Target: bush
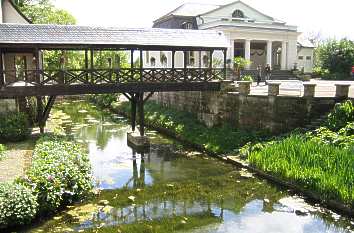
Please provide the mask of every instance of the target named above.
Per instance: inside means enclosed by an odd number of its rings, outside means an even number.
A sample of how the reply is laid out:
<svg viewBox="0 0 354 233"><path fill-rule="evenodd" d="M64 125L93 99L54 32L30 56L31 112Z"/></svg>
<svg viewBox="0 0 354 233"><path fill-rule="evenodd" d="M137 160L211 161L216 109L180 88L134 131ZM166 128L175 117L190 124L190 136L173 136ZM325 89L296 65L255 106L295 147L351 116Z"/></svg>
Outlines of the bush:
<svg viewBox="0 0 354 233"><path fill-rule="evenodd" d="M0 229L16 225L28 224L35 217L38 205L36 200L36 196L32 194L31 190L19 184L13 183L0 183Z"/></svg>
<svg viewBox="0 0 354 233"><path fill-rule="evenodd" d="M92 188L91 171L89 160L87 154L80 145L70 141L67 138L59 136L51 136L47 135L39 139L34 150L32 166L27 173L27 177L19 181L29 187L33 188L34 192L37 196L37 200L39 204L39 212L42 214L52 213L61 206L81 199L89 194Z"/></svg>
<svg viewBox="0 0 354 233"><path fill-rule="evenodd" d="M349 100L339 104L336 104L333 111L328 115L327 123L326 123L329 129L336 131L344 127L349 123L347 122L354 122L354 108L353 103Z"/></svg>
<svg viewBox="0 0 354 233"><path fill-rule="evenodd" d="M13 113L8 113L5 115L1 115L0 118L0 140L7 141L20 141L25 139L29 136L31 132L29 128L29 124L28 119L26 114L21 112L11 112Z"/></svg>
<svg viewBox="0 0 354 233"><path fill-rule="evenodd" d="M242 76L241 81L252 81L253 83L253 77L250 75L244 75L246 76Z"/></svg>

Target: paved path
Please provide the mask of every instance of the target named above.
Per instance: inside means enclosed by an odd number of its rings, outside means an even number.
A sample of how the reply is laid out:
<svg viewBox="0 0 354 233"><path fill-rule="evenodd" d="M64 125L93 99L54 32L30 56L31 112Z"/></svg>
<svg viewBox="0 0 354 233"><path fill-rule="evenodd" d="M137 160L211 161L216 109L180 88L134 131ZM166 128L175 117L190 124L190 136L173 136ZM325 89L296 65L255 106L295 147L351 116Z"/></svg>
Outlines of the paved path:
<svg viewBox="0 0 354 233"><path fill-rule="evenodd" d="M22 142L14 143L10 143L6 145L7 149L5 156L0 162L0 182L11 181L15 179L20 176L23 176L28 167L31 165L31 162L34 144L33 140L29 139L29 140Z"/></svg>
<svg viewBox="0 0 354 233"><path fill-rule="evenodd" d="M351 86L349 90L349 97L354 98L354 81L331 81L315 80L311 80L311 83L315 83L317 84L315 92L315 97L335 97L335 84L337 83L350 84ZM291 96L303 96L303 86L301 81L293 80L281 80L277 81L273 80L269 82L281 82L280 89L280 95ZM258 87L254 82L251 88L251 95L267 95L268 91L268 87L263 81Z"/></svg>

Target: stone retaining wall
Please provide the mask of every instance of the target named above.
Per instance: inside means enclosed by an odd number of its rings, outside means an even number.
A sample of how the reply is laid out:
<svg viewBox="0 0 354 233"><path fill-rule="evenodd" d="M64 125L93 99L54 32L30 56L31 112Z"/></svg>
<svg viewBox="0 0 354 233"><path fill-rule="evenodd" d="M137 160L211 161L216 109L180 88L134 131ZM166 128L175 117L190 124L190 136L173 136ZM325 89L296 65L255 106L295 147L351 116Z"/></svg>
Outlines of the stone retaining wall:
<svg viewBox="0 0 354 233"><path fill-rule="evenodd" d="M200 120L210 127L216 125L222 124L224 122L228 122L235 127L248 130L268 130L274 134L286 132L295 128L304 126L314 119L318 118L322 115L327 113L332 109L336 102L342 101L344 98L324 97L310 97L272 96L246 95L235 92L223 90L219 92L182 92L160 93L156 94L153 100L164 106L179 110L191 112L196 114Z"/></svg>

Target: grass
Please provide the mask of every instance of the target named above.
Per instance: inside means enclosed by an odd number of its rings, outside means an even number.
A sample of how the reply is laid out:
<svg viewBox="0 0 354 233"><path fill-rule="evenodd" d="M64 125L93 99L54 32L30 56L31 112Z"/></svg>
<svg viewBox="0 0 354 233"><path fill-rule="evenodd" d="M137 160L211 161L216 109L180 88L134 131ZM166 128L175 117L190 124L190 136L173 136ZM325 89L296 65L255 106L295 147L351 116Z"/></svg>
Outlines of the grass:
<svg viewBox="0 0 354 233"><path fill-rule="evenodd" d="M167 108L152 102L149 102L144 105L146 123L153 126L167 129L178 137L186 141L202 146L207 151L220 154L221 153L229 153L250 141L256 141L265 136L265 132L254 132L238 130L230 124L226 123L223 125L210 128L206 127L203 123L200 122L194 114ZM130 115L130 104L127 102L122 102L115 105L113 107Z"/></svg>
<svg viewBox="0 0 354 233"><path fill-rule="evenodd" d="M5 156L6 147L2 144L0 144L0 160L2 160Z"/></svg>
<svg viewBox="0 0 354 233"><path fill-rule="evenodd" d="M251 164L267 172L290 181L295 182L302 185L306 188L317 192L325 199L332 199L339 200L353 207L354 197L353 187L354 183L354 161L353 157L354 153L354 147L342 148L326 144L320 144L315 141L306 139L305 137L298 135L292 135L283 140L266 146L260 150L251 152L248 158Z"/></svg>

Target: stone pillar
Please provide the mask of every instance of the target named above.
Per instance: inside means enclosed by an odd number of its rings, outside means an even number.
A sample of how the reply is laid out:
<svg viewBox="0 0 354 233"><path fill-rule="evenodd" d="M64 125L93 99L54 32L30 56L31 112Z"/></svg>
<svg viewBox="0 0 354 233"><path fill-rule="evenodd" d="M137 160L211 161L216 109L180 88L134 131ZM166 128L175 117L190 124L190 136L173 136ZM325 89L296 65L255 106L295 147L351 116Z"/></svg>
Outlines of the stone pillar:
<svg viewBox="0 0 354 233"><path fill-rule="evenodd" d="M312 83L303 83L304 88L304 92L303 96L306 97L314 97L315 95L315 90L316 84Z"/></svg>
<svg viewBox="0 0 354 233"><path fill-rule="evenodd" d="M270 82L272 83L268 83L268 96L278 96L279 94L279 87L281 84L282 83L278 83Z"/></svg>
<svg viewBox="0 0 354 233"><path fill-rule="evenodd" d="M286 41L282 41L281 57L281 70L286 70L287 68L287 43Z"/></svg>
<svg viewBox="0 0 354 233"><path fill-rule="evenodd" d="M266 63L270 65L271 68L272 66L272 41L267 41L267 58Z"/></svg>
<svg viewBox="0 0 354 233"><path fill-rule="evenodd" d="M250 93L250 89L252 82L250 81L240 81L238 82L239 86L239 91L240 95L249 95Z"/></svg>
<svg viewBox="0 0 354 233"><path fill-rule="evenodd" d="M251 58L251 40L247 39L245 41L245 59L250 60ZM249 65L245 68L248 69L250 68L250 65Z"/></svg>
<svg viewBox="0 0 354 233"><path fill-rule="evenodd" d="M340 98L348 98L349 92L349 90L350 84L335 84L336 88L336 92L335 97Z"/></svg>

